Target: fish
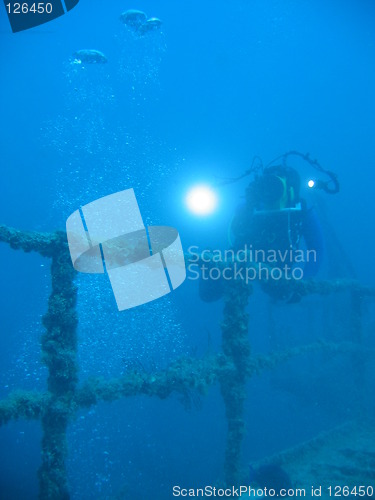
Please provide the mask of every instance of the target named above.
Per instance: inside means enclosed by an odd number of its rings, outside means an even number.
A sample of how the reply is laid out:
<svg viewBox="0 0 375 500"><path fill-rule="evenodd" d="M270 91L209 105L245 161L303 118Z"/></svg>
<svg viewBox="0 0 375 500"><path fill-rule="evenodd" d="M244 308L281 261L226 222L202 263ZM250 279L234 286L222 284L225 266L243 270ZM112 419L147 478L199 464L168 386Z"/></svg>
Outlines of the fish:
<svg viewBox="0 0 375 500"><path fill-rule="evenodd" d="M123 23L129 27L137 29L141 25L146 22L147 18L146 14L143 11L131 9L124 12L120 15L120 19Z"/></svg>
<svg viewBox="0 0 375 500"><path fill-rule="evenodd" d="M101 52L97 50L91 49L82 49L74 52L73 57L75 58L75 62L79 64L83 63L94 64L103 64L108 62L107 57Z"/></svg>
<svg viewBox="0 0 375 500"><path fill-rule="evenodd" d="M150 18L139 26L137 30L139 33L144 34L148 32L160 29L162 22L159 18L153 17L151 18Z"/></svg>

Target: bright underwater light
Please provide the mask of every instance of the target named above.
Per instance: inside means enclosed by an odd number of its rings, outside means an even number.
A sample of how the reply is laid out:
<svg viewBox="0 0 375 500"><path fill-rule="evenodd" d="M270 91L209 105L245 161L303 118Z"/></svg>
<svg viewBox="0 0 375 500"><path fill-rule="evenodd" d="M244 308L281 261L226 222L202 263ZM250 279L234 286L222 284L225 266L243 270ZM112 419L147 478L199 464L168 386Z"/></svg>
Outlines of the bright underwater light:
<svg viewBox="0 0 375 500"><path fill-rule="evenodd" d="M307 184L308 184L309 189L310 188L313 188L315 185L315 181L312 179L310 179Z"/></svg>
<svg viewBox="0 0 375 500"><path fill-rule="evenodd" d="M207 215L212 213L216 209L218 201L216 193L209 187L202 185L191 188L186 197L186 203L189 210L194 213L198 215Z"/></svg>

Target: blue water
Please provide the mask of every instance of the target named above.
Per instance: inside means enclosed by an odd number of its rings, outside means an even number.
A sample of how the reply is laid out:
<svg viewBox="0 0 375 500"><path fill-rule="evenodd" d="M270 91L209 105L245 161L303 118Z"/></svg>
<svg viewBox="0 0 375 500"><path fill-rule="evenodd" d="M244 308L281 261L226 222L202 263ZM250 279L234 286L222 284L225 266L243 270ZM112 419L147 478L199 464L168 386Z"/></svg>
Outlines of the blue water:
<svg viewBox="0 0 375 500"><path fill-rule="evenodd" d="M184 199L188 187L199 182L215 183L219 178L240 176L248 168L254 155L260 155L265 163L291 149L307 153L340 177L341 193L318 198L361 284L374 285L375 273L374 257L375 107L375 5L370 1L261 0L150 2L82 0L70 13L44 26L12 35L4 8L0 8L1 72L1 166L0 203L1 223L24 230L51 231L64 228L67 217L81 205L117 191L133 187L146 225L172 225L180 231L183 247L226 248L228 225L247 184L247 179L219 188L219 209L207 218L196 217L187 210ZM196 487L222 481L227 420L217 385L188 412L177 396L161 401L144 397L131 398L81 411L69 429L68 481L72 499L113 498L170 499L173 485ZM123 313L117 312L109 284L102 276L78 275L78 293L80 378L118 376L125 372L127 360L138 360L148 369L161 369L177 358L219 350L222 301L206 305L199 300L197 282L187 281L176 292L150 304ZM249 381L246 408L247 433L243 449L243 465L298 443L355 416L358 402L349 360L316 354L284 365ZM0 245L1 275L0 397L5 397L15 388L44 390L48 373L40 361L41 316L45 313L50 287L49 261L35 254L24 254ZM296 305L273 305L262 291L256 288L250 302L250 341L255 353L311 342L321 337L335 341L347 338L347 297L310 297ZM41 430L38 422L19 421L0 428L0 499L37 499ZM163 20L162 29L140 38L118 21L122 11L134 7ZM72 65L72 52L87 48L101 50L109 60L105 65ZM374 309L369 300L364 309L364 343L374 348ZM366 367L367 412L373 416L373 372ZM271 314L276 327L270 339ZM321 277L330 275L326 265Z"/></svg>

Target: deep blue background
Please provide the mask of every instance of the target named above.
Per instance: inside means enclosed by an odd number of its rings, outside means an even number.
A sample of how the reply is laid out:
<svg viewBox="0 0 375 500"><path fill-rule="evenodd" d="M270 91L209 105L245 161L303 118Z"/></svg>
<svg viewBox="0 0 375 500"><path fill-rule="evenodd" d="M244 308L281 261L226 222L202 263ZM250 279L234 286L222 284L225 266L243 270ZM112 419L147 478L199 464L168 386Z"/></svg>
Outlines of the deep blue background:
<svg viewBox="0 0 375 500"><path fill-rule="evenodd" d="M44 230L63 228L67 217L77 206L120 189L134 187L146 223L176 225L186 250L190 245L226 247L227 225L245 187L246 181L220 189L221 203L218 212L205 220L189 215L182 200L188 187L197 181L240 175L258 153L266 163L291 148L309 153L340 176L341 194L320 200L362 283L374 284L374 215L375 149L375 9L372 1L355 1L180 1L136 2L83 0L69 13L51 23L23 33L12 34L4 8L0 11L1 81L1 167L0 204L1 222L18 228ZM100 406L71 425L69 469L72 498L103 498L117 493L126 485L130 498L168 498L172 483L194 487L221 479L225 437L224 411L217 387L203 400L203 410L187 413L176 400L158 402L141 398ZM162 366L183 354L205 353L210 335L211 349L220 347L221 304L207 305L198 302L196 283L188 283L152 307L142 306L139 311L117 314L107 282L87 276L80 278L80 362L82 379L90 374L117 375L124 369L123 360L136 357L147 366ZM312 357L310 370L297 362L249 383L248 433L244 449L244 463L287 447L349 417L355 409L351 391L352 374L343 368L344 359L322 367L321 359ZM14 387L43 388L46 374L39 361L40 316L44 313L49 290L49 264L37 256L20 254L1 246L1 358L0 395L5 396ZM307 341L323 335L339 339L345 332L333 314L343 310L341 301L309 299L299 306L275 307L276 339L270 340L269 302L258 290L250 304L252 344L256 352ZM20 422L1 429L0 488L6 498L36 498L40 432L38 424ZM163 20L162 31L141 39L126 30L118 19L121 12L134 7ZM108 65L83 68L70 64L73 51L91 47L106 53ZM301 384L301 369L314 374ZM371 325L371 309L365 323Z"/></svg>

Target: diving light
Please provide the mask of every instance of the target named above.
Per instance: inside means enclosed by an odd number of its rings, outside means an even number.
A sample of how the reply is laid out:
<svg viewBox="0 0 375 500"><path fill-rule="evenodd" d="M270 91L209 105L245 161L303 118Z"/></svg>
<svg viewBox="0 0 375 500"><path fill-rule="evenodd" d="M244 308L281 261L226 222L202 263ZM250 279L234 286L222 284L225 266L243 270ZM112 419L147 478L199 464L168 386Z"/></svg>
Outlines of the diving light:
<svg viewBox="0 0 375 500"><path fill-rule="evenodd" d="M202 185L191 188L186 197L186 203L189 210L194 213L198 215L208 215L212 213L216 208L218 202L216 193L209 187Z"/></svg>
<svg viewBox="0 0 375 500"><path fill-rule="evenodd" d="M328 182L325 182L319 179L310 179L307 184L310 189L321 190L322 190L326 191Z"/></svg>
<svg viewBox="0 0 375 500"><path fill-rule="evenodd" d="M339 192L339 184L337 178L337 176L333 173L329 171L325 171L325 173L331 178L327 181L325 181L318 179L310 179L307 184L309 188L313 188L318 190L322 190L329 194L335 194Z"/></svg>

